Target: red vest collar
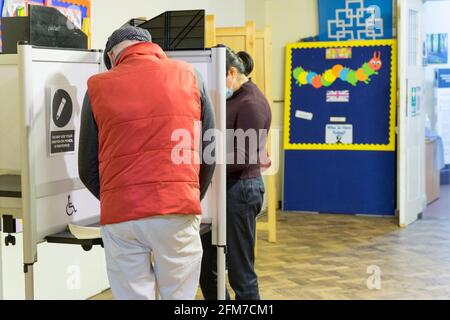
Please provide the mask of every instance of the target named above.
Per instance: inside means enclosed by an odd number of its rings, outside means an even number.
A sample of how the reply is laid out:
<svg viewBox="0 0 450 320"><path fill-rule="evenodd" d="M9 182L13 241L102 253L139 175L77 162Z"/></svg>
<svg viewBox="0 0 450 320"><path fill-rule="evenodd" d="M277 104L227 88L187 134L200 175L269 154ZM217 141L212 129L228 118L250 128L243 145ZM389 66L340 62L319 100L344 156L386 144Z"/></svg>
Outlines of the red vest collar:
<svg viewBox="0 0 450 320"><path fill-rule="evenodd" d="M140 42L129 47L123 50L118 59L115 66L119 65L128 59L132 57L139 56L150 56L155 57L159 59L167 59L167 56L161 48L156 44L148 42Z"/></svg>

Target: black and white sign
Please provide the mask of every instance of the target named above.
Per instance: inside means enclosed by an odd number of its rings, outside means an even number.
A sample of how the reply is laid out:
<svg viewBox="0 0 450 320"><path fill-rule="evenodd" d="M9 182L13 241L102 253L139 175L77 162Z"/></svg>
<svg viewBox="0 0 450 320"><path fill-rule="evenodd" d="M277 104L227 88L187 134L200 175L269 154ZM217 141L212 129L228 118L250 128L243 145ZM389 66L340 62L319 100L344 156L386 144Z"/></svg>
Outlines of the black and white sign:
<svg viewBox="0 0 450 320"><path fill-rule="evenodd" d="M50 142L50 146L49 150L51 155L73 152L75 151L75 130L74 119L76 108L76 88L72 87L60 87L50 89L51 99L51 108L50 131L49 138Z"/></svg>
<svg viewBox="0 0 450 320"><path fill-rule="evenodd" d="M69 131L51 131L50 134L50 152L52 155L55 154L70 152L74 152L75 141L74 140L75 136L75 132L76 131L73 130Z"/></svg>

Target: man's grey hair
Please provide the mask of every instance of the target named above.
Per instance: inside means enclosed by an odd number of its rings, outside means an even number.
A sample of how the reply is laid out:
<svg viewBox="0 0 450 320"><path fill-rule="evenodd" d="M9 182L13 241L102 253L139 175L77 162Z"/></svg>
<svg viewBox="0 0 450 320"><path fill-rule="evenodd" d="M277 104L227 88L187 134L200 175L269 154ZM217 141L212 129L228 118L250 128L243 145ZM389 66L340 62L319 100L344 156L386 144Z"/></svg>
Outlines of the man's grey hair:
<svg viewBox="0 0 450 320"><path fill-rule="evenodd" d="M117 59L120 54L127 48L131 46L140 42L142 41L132 40L124 40L113 47L109 52L110 53Z"/></svg>

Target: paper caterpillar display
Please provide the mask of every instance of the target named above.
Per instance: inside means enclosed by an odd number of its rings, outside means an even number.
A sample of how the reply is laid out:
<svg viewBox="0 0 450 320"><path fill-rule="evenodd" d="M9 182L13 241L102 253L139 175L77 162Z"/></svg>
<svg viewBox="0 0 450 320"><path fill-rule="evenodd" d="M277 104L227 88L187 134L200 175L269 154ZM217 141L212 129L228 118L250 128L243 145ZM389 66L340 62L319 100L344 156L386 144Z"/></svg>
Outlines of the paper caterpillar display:
<svg viewBox="0 0 450 320"><path fill-rule="evenodd" d="M293 75L296 81L299 86L310 85L317 89L330 86L338 79L349 83L355 87L359 81L368 84L372 75L378 75L378 71L382 68L381 53L380 51L375 51L373 57L370 61L363 64L361 68L354 70L351 69L338 64L327 70L321 75L311 71L305 71L301 66L293 70Z"/></svg>

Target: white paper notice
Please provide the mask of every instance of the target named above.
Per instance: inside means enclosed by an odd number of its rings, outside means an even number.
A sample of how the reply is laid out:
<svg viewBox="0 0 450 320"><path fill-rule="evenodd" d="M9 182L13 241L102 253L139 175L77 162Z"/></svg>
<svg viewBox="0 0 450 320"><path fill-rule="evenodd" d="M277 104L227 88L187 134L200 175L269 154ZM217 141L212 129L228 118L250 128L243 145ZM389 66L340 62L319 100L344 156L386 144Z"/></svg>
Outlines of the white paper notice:
<svg viewBox="0 0 450 320"><path fill-rule="evenodd" d="M352 144L353 142L353 126L348 124L330 124L326 126L326 143L329 144Z"/></svg>
<svg viewBox="0 0 450 320"><path fill-rule="evenodd" d="M330 122L337 123L343 123L347 122L347 121L346 117L331 117L330 120Z"/></svg>
<svg viewBox="0 0 450 320"><path fill-rule="evenodd" d="M313 114L311 113L297 110L295 114L295 117L301 119L308 120L312 120L313 118Z"/></svg>

